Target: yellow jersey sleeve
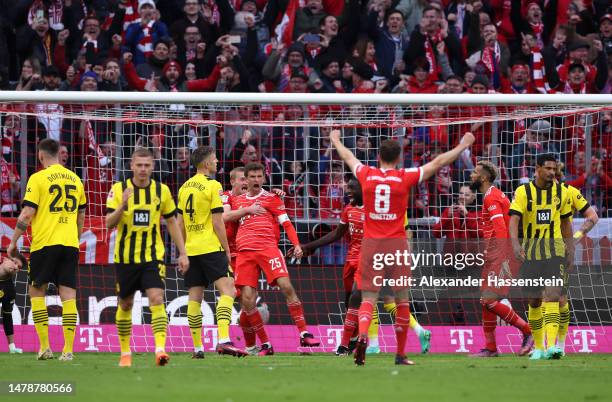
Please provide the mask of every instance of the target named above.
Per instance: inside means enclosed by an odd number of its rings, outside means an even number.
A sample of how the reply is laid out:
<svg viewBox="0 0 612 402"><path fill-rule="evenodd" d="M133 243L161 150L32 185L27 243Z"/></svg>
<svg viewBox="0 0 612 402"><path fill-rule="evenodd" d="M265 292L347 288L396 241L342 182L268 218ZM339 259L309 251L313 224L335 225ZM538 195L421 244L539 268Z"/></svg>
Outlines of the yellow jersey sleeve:
<svg viewBox="0 0 612 402"><path fill-rule="evenodd" d="M26 188L26 193L23 202L23 206L29 206L33 208L37 209L40 202L40 195L41 197L38 175L34 174L28 180Z"/></svg>
<svg viewBox="0 0 612 402"><path fill-rule="evenodd" d="M122 186L119 181L112 186L111 190L108 195L106 205L108 211L111 212L118 209L121 205L122 193Z"/></svg>
<svg viewBox="0 0 612 402"><path fill-rule="evenodd" d="M182 186L179 190L177 200L177 212L182 215L185 208L185 200L183 194L184 194L183 189L183 187Z"/></svg>
<svg viewBox="0 0 612 402"><path fill-rule="evenodd" d="M514 197L510 206L509 214L511 215L513 214L521 216L524 214L527 209L527 198L525 189L524 185L520 185L515 191Z"/></svg>
<svg viewBox="0 0 612 402"><path fill-rule="evenodd" d="M569 192L572 205L573 208L583 214L590 206L589 202L588 202L577 188L568 185L567 188Z"/></svg>
<svg viewBox="0 0 612 402"><path fill-rule="evenodd" d="M565 218L570 217L573 215L572 204L571 194L568 188L561 186L561 190L562 196L560 197L562 203L560 211L561 218Z"/></svg>
<svg viewBox="0 0 612 402"><path fill-rule="evenodd" d="M87 205L87 200L83 183L81 182L83 181L79 181L79 184L81 195L79 199L79 210L83 210L86 209Z"/></svg>
<svg viewBox="0 0 612 402"><path fill-rule="evenodd" d="M407 217L407 212L405 213L404 222L404 229L407 230L409 225L408 216Z"/></svg>
<svg viewBox="0 0 612 402"><path fill-rule="evenodd" d="M221 197L223 190L221 185L218 181L214 180L212 184L211 193L211 212L216 213L223 212L223 203Z"/></svg>
<svg viewBox="0 0 612 402"><path fill-rule="evenodd" d="M177 208L168 186L162 183L161 209L161 213L164 218L169 218L174 216L177 212Z"/></svg>

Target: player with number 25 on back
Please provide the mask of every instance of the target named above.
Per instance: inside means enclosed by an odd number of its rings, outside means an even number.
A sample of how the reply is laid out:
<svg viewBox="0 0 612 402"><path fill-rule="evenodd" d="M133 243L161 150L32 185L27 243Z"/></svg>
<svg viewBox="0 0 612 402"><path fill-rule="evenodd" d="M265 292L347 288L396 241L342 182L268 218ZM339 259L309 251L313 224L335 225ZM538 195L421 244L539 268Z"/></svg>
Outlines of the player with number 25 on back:
<svg viewBox="0 0 612 402"><path fill-rule="evenodd" d="M357 285L362 291L362 301L359 312L359 338L354 354L355 364L364 365L368 329L372 320L372 312L381 287L377 277L383 276L388 280L394 280L410 273L410 263L397 261L379 268L375 266L377 255L402 253L409 250L404 225L404 220L411 188L435 175L438 170L454 161L474 143L474 136L470 133L466 133L459 144L454 149L438 156L430 162L419 168L397 169L401 159L401 147L397 141L388 139L380 144L378 159L379 167L372 167L364 165L341 143L339 130L333 130L330 134L330 138L339 155L357 178L363 190L363 200L365 220L359 271L356 277ZM396 325L397 348L395 364L402 365L410 365L415 364L405 358L406 335L409 329L410 315L407 286L399 286L389 283L394 291L397 308L396 315Z"/></svg>

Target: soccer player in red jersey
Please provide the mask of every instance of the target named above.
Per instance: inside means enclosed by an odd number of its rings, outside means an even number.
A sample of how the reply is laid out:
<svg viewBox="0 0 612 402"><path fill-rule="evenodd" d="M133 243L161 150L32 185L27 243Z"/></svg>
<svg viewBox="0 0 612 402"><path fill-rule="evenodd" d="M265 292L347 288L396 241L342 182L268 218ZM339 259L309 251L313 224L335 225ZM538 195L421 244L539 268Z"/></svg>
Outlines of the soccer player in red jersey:
<svg viewBox="0 0 612 402"><path fill-rule="evenodd" d="M264 271L268 283L273 286L279 286L286 298L290 314L300 333L300 345L310 347L319 346L320 342L308 332L302 305L291 283L284 258L278 247L280 232L278 224L282 225L294 247L296 258L301 258L302 252L297 234L286 213L283 201L275 194L266 191L262 188L265 178L263 165L256 163L250 163L245 166L244 174L247 180L247 193L231 198L231 210L238 210L258 205L266 210L263 214L247 214L240 218L236 240L237 254L235 272L236 279L235 284L241 289L241 303L249 324L259 334L263 324L256 308L257 287L260 270ZM273 354L273 349L269 342L265 341L262 345L260 355L266 355Z"/></svg>
<svg viewBox="0 0 612 402"><path fill-rule="evenodd" d="M498 357L495 336L496 322L498 317L520 330L523 334L523 339L519 355L523 356L530 352L533 345L533 338L529 324L518 315L511 307L500 302L500 300L508 295L509 286L498 287L488 283L489 276L505 279L511 279L518 275L520 266L513 256L509 239L510 201L503 192L493 185L497 175L497 168L490 161L479 161L471 174L471 189L484 193L482 212L483 232L486 243L485 253L485 263L482 274L483 283L481 290L482 320L486 346L471 357Z"/></svg>
<svg viewBox="0 0 612 402"><path fill-rule="evenodd" d="M363 200L361 187L357 179L351 178L347 185L347 193L350 199L350 203L344 207L340 216L340 222L333 231L320 238L306 244L302 245L303 255L310 255L318 248L339 240L348 233L349 239L349 247L343 271L343 282L345 293L345 304L347 311L345 318L341 342L335 353L338 356L351 354L356 343L358 324L358 312L362 297L361 291L355 285L355 278L358 274L358 269L364 229L365 213L363 207ZM421 327L415 317L410 315L410 328L415 331L421 344L421 353L427 353L430 346L431 332ZM394 296L384 295L383 300L385 310L395 319L396 307ZM378 335L377 314L376 307L373 311L373 320L369 330L370 338ZM379 353L379 347L371 342L367 353ZM290 257L294 254L292 249L287 253ZM405 230L410 231L406 225Z"/></svg>
<svg viewBox="0 0 612 402"><path fill-rule="evenodd" d="M354 356L356 365L364 365L368 329L372 320L372 311L377 300L380 287L373 276L376 269L373 258L379 253L375 250L364 252L368 244L375 249L391 245L397 245L397 252L401 253L408 248L407 238L404 228L404 219L411 187L433 176L440 169L456 160L462 152L469 148L474 142L474 136L470 133L466 133L457 147L438 156L430 162L421 167L406 169L397 169L401 156L401 148L398 142L388 139L381 143L378 158L379 164L378 168L363 165L341 142L339 130L333 130L330 134L331 141L340 156L360 182L363 192L365 218L362 254L359 268L362 274L356 277L363 298L359 311L359 337ZM408 299L409 294L407 286L393 286L397 306L396 321L397 350L394 364L403 365L415 364L405 358L406 336L409 328L410 314ZM390 272L394 277L400 272L410 273L409 265L384 266L387 276Z"/></svg>

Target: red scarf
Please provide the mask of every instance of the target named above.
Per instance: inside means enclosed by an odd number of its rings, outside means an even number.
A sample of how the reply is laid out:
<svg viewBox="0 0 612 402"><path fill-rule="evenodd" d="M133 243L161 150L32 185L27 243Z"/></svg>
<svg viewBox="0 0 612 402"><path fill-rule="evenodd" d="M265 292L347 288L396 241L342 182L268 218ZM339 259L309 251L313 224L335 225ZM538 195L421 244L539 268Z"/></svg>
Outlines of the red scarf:
<svg viewBox="0 0 612 402"><path fill-rule="evenodd" d="M545 68L542 55L539 47L534 47L531 51L533 59L533 71L532 76L535 87L539 93L548 93L549 89L548 85L545 79Z"/></svg>
<svg viewBox="0 0 612 402"><path fill-rule="evenodd" d="M142 28L143 35L138 44L137 47L144 55L145 58L147 58L153 54L153 49L152 30L155 20L151 20L146 26Z"/></svg>
<svg viewBox="0 0 612 402"><path fill-rule="evenodd" d="M530 23L530 26L534 33L536 37L538 46L543 49L544 45L542 35L544 27L543 23L538 23L534 24Z"/></svg>
<svg viewBox="0 0 612 402"><path fill-rule="evenodd" d="M129 25L137 19L138 15L135 11L138 6L138 0L130 0L130 1L125 9L125 14L123 20L122 31L125 33ZM112 23L115 13L110 13L105 20L101 27L102 30L108 30Z"/></svg>
<svg viewBox="0 0 612 402"><path fill-rule="evenodd" d="M425 56L429 64L429 69L430 77L436 79L438 74L438 69L436 57L434 48L435 44L436 44L443 40L440 31L438 31L425 39Z"/></svg>

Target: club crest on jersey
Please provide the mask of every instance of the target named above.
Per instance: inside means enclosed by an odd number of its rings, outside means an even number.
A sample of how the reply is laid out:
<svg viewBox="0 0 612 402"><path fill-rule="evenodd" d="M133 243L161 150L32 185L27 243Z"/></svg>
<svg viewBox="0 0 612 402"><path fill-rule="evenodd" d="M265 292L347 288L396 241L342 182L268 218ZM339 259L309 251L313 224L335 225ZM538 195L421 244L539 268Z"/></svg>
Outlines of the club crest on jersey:
<svg viewBox="0 0 612 402"><path fill-rule="evenodd" d="M556 195L553 199L553 200L554 205L558 205L562 202L560 200Z"/></svg>

